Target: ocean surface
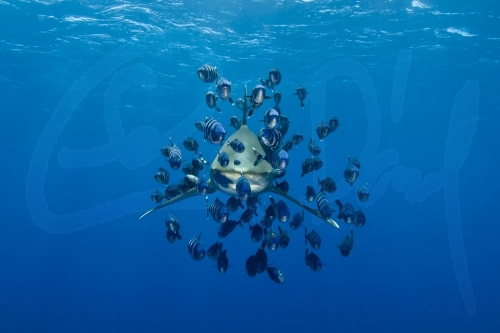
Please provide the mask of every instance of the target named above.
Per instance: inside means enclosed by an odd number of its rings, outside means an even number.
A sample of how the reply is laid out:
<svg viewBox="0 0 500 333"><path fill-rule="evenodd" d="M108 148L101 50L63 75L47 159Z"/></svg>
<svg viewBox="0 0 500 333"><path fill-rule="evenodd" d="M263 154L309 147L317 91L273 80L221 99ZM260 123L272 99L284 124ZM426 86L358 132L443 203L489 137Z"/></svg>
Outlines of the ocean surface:
<svg viewBox="0 0 500 333"><path fill-rule="evenodd" d="M379 1L273 0L251 1L108 1L0 0L0 124L2 139L0 253L0 332L275 332L500 332L500 226L497 214L500 195L498 176L500 128L500 4L494 1ZM216 83L203 83L196 74L199 66L209 63L231 82L233 99L243 96L245 84L250 90L275 67L282 72L282 82L274 89L282 92L281 112L292 121L285 141L298 130L305 140L290 151L286 177L291 196L304 203L307 184L318 188L318 178L332 177L338 186L336 193L328 194L339 229L306 212L304 226L296 230L275 220L274 225L290 232L289 247L267 252L270 266L281 268L286 282L277 285L265 272L249 278L244 261L261 246L250 239L248 224L223 239L217 237L218 222L206 217L205 196L198 196L138 218L155 205L149 195L163 187L152 178L159 166L169 170L172 184L184 177L182 170L173 171L159 151L172 137L188 163L195 154L184 149L181 142L190 135L200 142L200 152L212 163L219 147L206 142L193 124L213 115L227 129L227 137L234 132L228 118L243 114L227 101L218 100L221 113L207 107L204 96ZM200 234L205 247L222 240L231 266L225 274L219 273L213 260L194 261L188 254L187 242ZM305 265L305 228L320 233L323 245L315 251L325 265L317 273ZM360 228L338 220L336 199L363 210L368 222ZM323 168L300 178L302 162L310 156L307 144L312 137L322 149ZM165 237L165 219L170 212L180 219L182 239L170 244ZM320 122L336 115L341 125L320 143L315 130ZM360 177L351 188L343 176L349 156L360 159ZM263 104L248 121L249 128L258 133L265 110L273 106L272 99ZM337 246L353 229L355 243L349 257L342 257ZM266 193L252 224L259 223L270 200ZM360 203L355 192L366 183L371 198ZM303 109L294 93L302 84L308 91ZM220 192L209 195L210 202L229 198ZM294 215L302 209L284 199ZM210 172L207 166L200 174L208 179ZM229 217L238 220L243 209Z"/></svg>

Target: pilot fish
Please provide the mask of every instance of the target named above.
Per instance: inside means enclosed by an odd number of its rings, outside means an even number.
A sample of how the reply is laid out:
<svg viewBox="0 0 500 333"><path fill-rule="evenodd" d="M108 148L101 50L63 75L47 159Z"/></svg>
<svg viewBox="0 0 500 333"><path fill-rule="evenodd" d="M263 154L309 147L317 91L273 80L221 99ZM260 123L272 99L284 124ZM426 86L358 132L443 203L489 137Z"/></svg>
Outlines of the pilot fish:
<svg viewBox="0 0 500 333"><path fill-rule="evenodd" d="M352 205L347 202L343 205L337 198L336 203L339 208L338 219L341 219L345 222L349 224L354 222L354 209Z"/></svg>
<svg viewBox="0 0 500 333"><path fill-rule="evenodd" d="M272 97L266 96L266 90L264 86L260 84L258 85L257 85L253 88L250 96L246 96L250 98L251 104L252 107L248 113L248 117L252 116L255 109L259 108L265 100L270 98Z"/></svg>
<svg viewBox="0 0 500 333"><path fill-rule="evenodd" d="M281 149L274 150L271 154L269 154L264 157L259 153L252 147L254 151L254 152L257 156L257 160L254 164L255 167L260 161L265 160L274 168L284 169L287 167L289 160L287 152Z"/></svg>
<svg viewBox="0 0 500 333"><path fill-rule="evenodd" d="M222 274L224 274L226 273L229 266L229 261L227 257L227 250L223 250L221 254L217 257L217 267L218 271Z"/></svg>
<svg viewBox="0 0 500 333"><path fill-rule="evenodd" d="M304 210L301 211L303 212L297 212L297 213L293 215L292 219L290 222L290 229L295 230L299 228L302 224L304 220Z"/></svg>
<svg viewBox="0 0 500 333"><path fill-rule="evenodd" d="M279 244L281 248L285 249L288 245L290 241L290 236L286 230L284 231L282 230L280 226L278 226L279 234Z"/></svg>
<svg viewBox="0 0 500 333"><path fill-rule="evenodd" d="M266 128L269 129L273 129L277 126L279 122L280 116L279 112L275 109L274 108L270 108L265 112L263 121Z"/></svg>
<svg viewBox="0 0 500 333"><path fill-rule="evenodd" d="M168 171L160 167L153 178L159 183L168 185L170 177Z"/></svg>
<svg viewBox="0 0 500 333"><path fill-rule="evenodd" d="M224 238L228 236L229 234L233 232L236 226L239 225L243 228L243 223L242 225L241 221L228 220L225 222L220 224L220 226L218 230L217 229L217 233L220 238Z"/></svg>
<svg viewBox="0 0 500 333"><path fill-rule="evenodd" d="M306 245L308 241L309 242L312 248L315 249L319 249L319 248L321 245L321 238L319 234L314 230L312 230L308 235L307 230L307 228L305 228L305 243Z"/></svg>
<svg viewBox="0 0 500 333"><path fill-rule="evenodd" d="M230 119L230 124L229 126L233 127L237 130L239 130L241 127L241 122L238 117L234 116L233 115Z"/></svg>
<svg viewBox="0 0 500 333"><path fill-rule="evenodd" d="M217 78L218 77L217 68L207 64L204 65L198 68L197 72L198 76L202 81L206 83L210 83L214 82Z"/></svg>
<svg viewBox="0 0 500 333"><path fill-rule="evenodd" d="M278 249L279 245L279 237L277 233L273 230L272 230L268 232L266 236L266 243L267 247L270 251L274 251Z"/></svg>
<svg viewBox="0 0 500 333"><path fill-rule="evenodd" d="M192 137L188 137L183 141L183 145L188 151L195 152L196 156L198 153L199 143L193 138Z"/></svg>
<svg viewBox="0 0 500 333"><path fill-rule="evenodd" d="M214 109L215 108L217 112L221 112L220 108L217 105L217 99L218 99L214 92L210 91L209 90L206 94L205 99L207 105L210 109Z"/></svg>
<svg viewBox="0 0 500 333"><path fill-rule="evenodd" d="M201 236L201 232L197 238L195 237L191 238L191 239L188 244L188 251L190 255L194 260L198 261L204 259L206 252L204 245L202 244L200 240Z"/></svg>
<svg viewBox="0 0 500 333"><path fill-rule="evenodd" d="M226 79L222 77L217 81L217 93L219 97L223 100L226 100L233 104L233 101L230 95L231 93L231 82Z"/></svg>
<svg viewBox="0 0 500 333"><path fill-rule="evenodd" d="M344 238L341 243L338 247L339 248L342 255L342 256L347 257L350 253L353 247L353 231L352 229L349 237L349 235Z"/></svg>
<svg viewBox="0 0 500 333"><path fill-rule="evenodd" d="M283 271L276 267L267 267L266 270L270 278L275 282L279 284L283 284L285 280L285 276L283 272Z"/></svg>
<svg viewBox="0 0 500 333"><path fill-rule="evenodd" d="M251 188L249 183L245 176L242 174L240 178L237 180L236 187L236 192L238 195L239 199L244 200L244 201L248 199L251 194Z"/></svg>
<svg viewBox="0 0 500 333"><path fill-rule="evenodd" d="M234 151L238 153L242 153L245 151L245 147L244 143L237 139L235 139L230 142L227 143L227 145L231 147L233 150Z"/></svg>
<svg viewBox="0 0 500 333"><path fill-rule="evenodd" d="M180 166L182 162L182 155L180 149L173 143L171 137L170 140L171 145L163 147L161 150L162 155L163 155L169 159L169 163L172 169L175 170L179 169Z"/></svg>
<svg viewBox="0 0 500 333"><path fill-rule="evenodd" d="M330 132L330 126L326 123L323 121L321 121L321 122L316 129L317 134L320 141L327 137Z"/></svg>
<svg viewBox="0 0 500 333"><path fill-rule="evenodd" d="M225 204L221 202L218 198L210 205L208 205L208 195L206 198L206 202L207 218L208 220L209 213L215 221L219 223L225 223L228 218L229 213Z"/></svg>
<svg viewBox="0 0 500 333"><path fill-rule="evenodd" d="M229 163L230 160L228 154L225 152L220 152L218 156L218 161L222 168L223 167L227 167Z"/></svg>
<svg viewBox="0 0 500 333"><path fill-rule="evenodd" d="M311 154L316 157L317 156L319 156L321 152L321 147L318 146L312 138L311 138L308 145L308 148Z"/></svg>
<svg viewBox="0 0 500 333"><path fill-rule="evenodd" d="M303 102L306 97L307 93L305 87L301 86L296 89L296 93L295 93L292 95L297 95L298 98L303 109L305 107L304 102Z"/></svg>
<svg viewBox="0 0 500 333"><path fill-rule="evenodd" d="M317 204L318 210L323 217L327 219L331 217L333 211L331 207L331 205L324 191L320 191L317 196Z"/></svg>
<svg viewBox="0 0 500 333"><path fill-rule="evenodd" d="M272 197L268 197L276 213L276 215L279 221L283 223L286 223L290 217L290 210L286 203L281 200L280 199L277 203Z"/></svg>
<svg viewBox="0 0 500 333"><path fill-rule="evenodd" d="M340 126L338 118L334 116L332 116L329 121L330 133L331 133L335 132L338 127L339 126Z"/></svg>
<svg viewBox="0 0 500 333"><path fill-rule="evenodd" d="M220 144L224 139L226 133L222 125L212 117L205 119L204 126L204 140L209 142L213 144Z"/></svg>
<svg viewBox="0 0 500 333"><path fill-rule="evenodd" d="M308 249L306 249L305 256L306 265L314 271L320 271L322 267L322 263L320 258L313 252L312 251L309 253Z"/></svg>
<svg viewBox="0 0 500 333"><path fill-rule="evenodd" d="M368 190L367 185L360 187L357 192L357 196L358 198L361 202L366 202L368 199L370 195L369 188Z"/></svg>
<svg viewBox="0 0 500 333"><path fill-rule="evenodd" d="M318 177L318 183L320 187L321 185L321 190L329 193L333 193L336 191L337 187L337 186L334 180L329 177L326 177L326 178L322 180Z"/></svg>
<svg viewBox="0 0 500 333"><path fill-rule="evenodd" d="M280 132L275 129L269 129L265 128L260 130L259 134L259 138L260 138L262 143L273 150L280 146L282 140L282 136L281 132Z"/></svg>

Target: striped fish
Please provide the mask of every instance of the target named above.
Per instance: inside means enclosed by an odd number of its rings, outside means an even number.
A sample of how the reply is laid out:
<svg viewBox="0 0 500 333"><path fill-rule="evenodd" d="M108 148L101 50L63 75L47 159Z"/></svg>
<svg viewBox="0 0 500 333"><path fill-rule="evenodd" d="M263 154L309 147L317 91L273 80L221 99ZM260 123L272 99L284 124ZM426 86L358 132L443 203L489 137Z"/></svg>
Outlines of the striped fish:
<svg viewBox="0 0 500 333"><path fill-rule="evenodd" d="M161 153L169 159L169 163L172 169L175 170L179 169L180 166L182 162L182 155L180 149L173 143L171 138L169 138L170 140L171 146L166 146L161 149Z"/></svg>
<svg viewBox="0 0 500 333"><path fill-rule="evenodd" d="M271 203L274 208L277 217L280 222L285 223L289 220L290 216L290 210L286 203L281 200L280 199L277 203L271 196L269 198Z"/></svg>
<svg viewBox="0 0 500 333"><path fill-rule="evenodd" d="M245 176L241 175L241 177L237 180L236 187L236 192L238 195L239 199L243 200L247 200L251 194L251 188L249 183Z"/></svg>
<svg viewBox="0 0 500 333"><path fill-rule="evenodd" d="M206 196L206 200L207 220L209 215L210 214L215 221L219 223L223 223L227 220L229 213L227 208L226 205L217 198L216 199L211 205L208 205L208 196Z"/></svg>
<svg viewBox="0 0 500 333"><path fill-rule="evenodd" d="M196 182L195 188L196 186L197 192L201 195L207 194L206 193L208 189L208 185L207 181L203 178L198 178Z"/></svg>
<svg viewBox="0 0 500 333"><path fill-rule="evenodd" d="M318 182L320 187L321 185L321 190L329 193L333 193L336 191L337 187L337 186L334 180L329 177L327 177L323 180L321 180L318 176Z"/></svg>
<svg viewBox="0 0 500 333"><path fill-rule="evenodd" d="M212 117L205 119L204 126L204 140L209 142L213 144L220 144L224 139L226 133L222 125Z"/></svg>
<svg viewBox="0 0 500 333"><path fill-rule="evenodd" d="M309 242L312 248L315 249L319 249L321 245L321 238L319 234L313 229L308 235L307 230L307 228L305 228L305 243L306 245L308 241Z"/></svg>
<svg viewBox="0 0 500 333"><path fill-rule="evenodd" d="M221 112L220 108L217 105L217 97L212 91L208 91L205 97L205 100L207 105L210 109L214 109L215 108L217 112Z"/></svg>
<svg viewBox="0 0 500 333"><path fill-rule="evenodd" d="M235 139L230 142L227 142L227 145L231 147L235 152L239 153L243 153L245 149L245 145L240 140L236 139Z"/></svg>
<svg viewBox="0 0 500 333"><path fill-rule="evenodd" d="M203 82L207 83L211 83L215 81L218 77L217 68L207 64L204 65L198 68L197 72L198 76Z"/></svg>
<svg viewBox="0 0 500 333"><path fill-rule="evenodd" d="M265 146L269 147L273 150L277 148L281 143L282 139L282 135L281 132L280 132L275 129L269 129L265 128L260 130L259 136L262 142Z"/></svg>
<svg viewBox="0 0 500 333"><path fill-rule="evenodd" d="M352 249L354 240L353 239L353 230L351 229L350 237L349 235L344 238L341 243L338 247L339 248L342 255L342 256L347 257Z"/></svg>
<svg viewBox="0 0 500 333"><path fill-rule="evenodd" d="M347 202L343 205L337 198L336 203L338 206L340 211L337 217L345 222L349 224L354 222L355 218L355 212L353 206Z"/></svg>
<svg viewBox="0 0 500 333"><path fill-rule="evenodd" d="M222 77L217 82L217 93L219 97L223 100L227 100L228 101L232 104L234 103L230 95L231 91L231 82L226 79Z"/></svg>
<svg viewBox="0 0 500 333"><path fill-rule="evenodd" d="M263 121L266 128L269 129L274 129L278 124L280 118L280 114L279 113L276 109L272 108L270 108L265 112Z"/></svg>
<svg viewBox="0 0 500 333"><path fill-rule="evenodd" d="M329 219L331 216L333 212L329 201L324 191L323 190L318 193L317 198L317 204L318 210L323 217L327 219Z"/></svg>
<svg viewBox="0 0 500 333"><path fill-rule="evenodd" d="M311 138L308 145L308 148L311 154L316 157L320 155L321 153L321 147L318 146L312 138Z"/></svg>
<svg viewBox="0 0 500 333"><path fill-rule="evenodd" d="M257 156L257 159L253 166L255 166L263 160L266 160L273 168L277 168L282 170L286 168L288 164L289 160L288 154L285 150L281 149L275 150L270 154L269 154L264 157L252 147L252 148Z"/></svg>
<svg viewBox="0 0 500 333"><path fill-rule="evenodd" d="M327 137L330 132L330 126L326 123L323 121L321 121L321 122L316 129L317 134L320 141Z"/></svg>

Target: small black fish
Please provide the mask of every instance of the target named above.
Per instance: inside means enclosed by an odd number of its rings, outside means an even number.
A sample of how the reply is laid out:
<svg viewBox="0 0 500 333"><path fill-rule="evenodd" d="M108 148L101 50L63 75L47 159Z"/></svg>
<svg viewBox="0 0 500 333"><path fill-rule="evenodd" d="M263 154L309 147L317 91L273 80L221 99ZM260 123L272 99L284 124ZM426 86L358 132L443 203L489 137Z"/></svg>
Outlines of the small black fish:
<svg viewBox="0 0 500 333"><path fill-rule="evenodd" d="M321 270L322 266L322 263L320 258L313 252L311 250L310 254L307 248L306 250L305 255L306 266L317 272Z"/></svg>
<svg viewBox="0 0 500 333"><path fill-rule="evenodd" d="M223 243L218 241L212 245L208 248L207 253L208 257L213 260L217 260L217 257L222 253L223 247Z"/></svg>
<svg viewBox="0 0 500 333"><path fill-rule="evenodd" d="M275 86L279 85L281 81L282 76L279 70L275 68L274 68L269 71L268 77Z"/></svg>
<svg viewBox="0 0 500 333"><path fill-rule="evenodd" d="M278 179L284 177L286 174L286 169L281 169L277 168L273 170L274 176L274 177Z"/></svg>
<svg viewBox="0 0 500 333"><path fill-rule="evenodd" d="M226 79L222 77L217 81L217 93L219 97L223 100L226 100L233 104L233 101L230 95L231 93L231 82Z"/></svg>
<svg viewBox="0 0 500 333"><path fill-rule="evenodd" d="M254 242L261 242L264 235L264 230L261 225L257 224L253 225L253 226L249 224L250 228L250 232L251 240Z"/></svg>
<svg viewBox="0 0 500 333"><path fill-rule="evenodd" d="M257 207L257 203L260 207L261 205L261 201L259 196L249 196L246 202L247 206L247 208L251 208L256 209Z"/></svg>
<svg viewBox="0 0 500 333"><path fill-rule="evenodd" d="M242 214L240 218L240 222L241 221L245 223L249 223L252 219L254 215L258 215L256 211L256 209L247 208Z"/></svg>
<svg viewBox="0 0 500 333"><path fill-rule="evenodd" d="M238 98L235 102L235 106L237 107L242 111L244 111L245 105L245 100L242 98Z"/></svg>
<svg viewBox="0 0 500 333"><path fill-rule="evenodd" d="M342 256L347 257L350 253L353 247L353 230L351 230L351 235L346 236L342 241L340 245L338 245L338 249L339 248L342 255Z"/></svg>
<svg viewBox="0 0 500 333"><path fill-rule="evenodd" d="M359 176L359 172L360 164L358 159L356 158L351 159L349 156L348 159L349 163L344 171L344 179L350 184L351 188L354 182Z"/></svg>
<svg viewBox="0 0 500 333"><path fill-rule="evenodd" d="M281 248L285 249L288 245L290 241L290 236L286 230L284 231L282 230L280 226L278 226L279 234L279 244Z"/></svg>
<svg viewBox="0 0 500 333"><path fill-rule="evenodd" d="M321 216L329 220L333 212L333 210L329 201L324 191L320 191L317 196L317 206Z"/></svg>
<svg viewBox="0 0 500 333"><path fill-rule="evenodd" d="M237 211L240 206L243 210L244 207L240 199L233 196L232 196L230 197L229 197L226 203L227 208L230 213L233 213Z"/></svg>
<svg viewBox="0 0 500 333"><path fill-rule="evenodd" d="M335 132L338 127L339 126L340 126L338 118L334 116L332 116L329 121L330 133L331 133Z"/></svg>
<svg viewBox="0 0 500 333"><path fill-rule="evenodd" d="M206 251L203 244L202 244L200 240L201 236L201 232L198 237L194 237L189 241L188 246L188 251L190 255L194 260L198 261L204 259L205 255L206 255Z"/></svg>
<svg viewBox="0 0 500 333"><path fill-rule="evenodd" d="M235 139L230 142L227 143L227 145L231 147L234 151L238 153L242 153L245 151L245 147L244 143L237 139Z"/></svg>
<svg viewBox="0 0 500 333"><path fill-rule="evenodd" d="M234 116L233 115L230 119L230 126L234 127L237 131L238 130L241 128L241 122L238 117Z"/></svg>
<svg viewBox="0 0 500 333"><path fill-rule="evenodd" d="M288 193L289 189L289 185L287 181L285 180L283 180L280 184L276 179L276 187L280 189L282 192L287 193Z"/></svg>
<svg viewBox="0 0 500 333"><path fill-rule="evenodd" d="M305 87L301 86L296 89L296 93L295 93L292 95L297 95L298 98L303 109L305 107L304 102L303 102L306 97L307 93Z"/></svg>
<svg viewBox="0 0 500 333"><path fill-rule="evenodd" d="M228 219L229 213L229 212L225 204L221 202L218 198L210 205L208 205L208 195L206 198L206 202L207 220L209 215L210 214L215 221L219 223L224 223Z"/></svg>
<svg viewBox="0 0 500 333"><path fill-rule="evenodd" d="M316 198L317 195L315 189L311 186L308 185L306 188L306 192L305 197L306 195L306 201L311 202L313 202Z"/></svg>
<svg viewBox="0 0 500 333"><path fill-rule="evenodd" d="M159 183L168 185L170 177L168 171L160 167L153 178Z"/></svg>
<svg viewBox="0 0 500 333"><path fill-rule="evenodd" d="M276 106L278 106L282 99L282 95L279 91L275 91L273 95L273 98Z"/></svg>
<svg viewBox="0 0 500 333"><path fill-rule="evenodd" d="M165 196L167 200L169 200L181 194L181 192L175 183L174 184L168 185L165 190Z"/></svg>
<svg viewBox="0 0 500 333"><path fill-rule="evenodd" d="M302 142L304 138L302 134L301 135L298 131L292 136L292 140L296 147L300 142Z"/></svg>
<svg viewBox="0 0 500 333"><path fill-rule="evenodd" d="M250 98L250 99L252 107L248 113L248 117L250 117L253 115L253 111L261 106L263 102L267 99L271 98L270 96L266 96L266 90L264 86L260 84L258 85L257 85L253 88L250 96L246 96Z"/></svg>
<svg viewBox="0 0 500 333"><path fill-rule="evenodd" d="M166 219L165 222L167 229L174 233L175 237L179 239L180 241L182 238L182 237L179 233L180 228L180 224L176 216L172 214L169 214Z"/></svg>
<svg viewBox="0 0 500 333"><path fill-rule="evenodd" d="M229 163L230 160L228 154L225 152L220 152L218 156L218 161L221 167L227 167Z"/></svg>
<svg viewBox="0 0 500 333"><path fill-rule="evenodd" d="M320 157L314 157L313 159L312 157L313 169L315 171L319 170L323 166L323 162Z"/></svg>
<svg viewBox="0 0 500 333"><path fill-rule="evenodd" d="M302 210L302 213L298 212L293 216L291 221L290 222L290 228L293 230L295 230L299 228L302 224L304 220L304 210Z"/></svg>
<svg viewBox="0 0 500 333"><path fill-rule="evenodd" d="M308 148L311 154L316 157L317 155L318 157L321 153L321 147L318 146L312 138L311 138L308 145Z"/></svg>
<svg viewBox="0 0 500 333"><path fill-rule="evenodd" d="M199 174L199 169L197 168L192 164L186 164L186 165L182 167L182 170L185 175L192 175L197 177Z"/></svg>
<svg viewBox="0 0 500 333"><path fill-rule="evenodd" d="M239 225L243 228L243 224L239 221L227 220L226 222L222 223L217 231L217 233L220 238L224 238L228 236L229 234L233 232L236 226Z"/></svg>
<svg viewBox="0 0 500 333"><path fill-rule="evenodd" d="M196 129L202 132L204 131L205 127L205 122L203 121L199 121L195 123L195 127L198 128Z"/></svg>
<svg viewBox="0 0 500 333"><path fill-rule="evenodd" d="M362 202L366 202L368 199L370 195L369 189L367 187L367 183L366 185L359 188L357 192L357 196L360 201Z"/></svg>
<svg viewBox="0 0 500 333"><path fill-rule="evenodd" d="M337 187L337 186L334 180L329 177L327 177L323 180L320 180L319 176L318 179L319 186L321 186L321 190L329 193L333 193L336 191Z"/></svg>
<svg viewBox="0 0 500 333"><path fill-rule="evenodd" d="M307 174L312 173L314 169L314 162L312 158L307 158L302 164L302 172L301 177L302 177Z"/></svg>
<svg viewBox="0 0 500 333"><path fill-rule="evenodd" d="M287 151L286 152L290 151L293 147L293 141L291 140L289 140L285 142L283 146L283 150Z"/></svg>
<svg viewBox="0 0 500 333"><path fill-rule="evenodd" d="M282 135L282 137L286 136L286 135L288 132L291 120L287 117L283 115L280 115L278 124L276 127L276 128ZM277 108L277 111L280 112L279 108Z"/></svg>
<svg viewBox="0 0 500 333"><path fill-rule="evenodd" d="M214 109L215 108L217 112L221 112L220 108L217 105L217 101L218 97L216 96L214 92L210 91L209 90L206 94L205 99L207 105L210 109Z"/></svg>
<svg viewBox="0 0 500 333"><path fill-rule="evenodd" d="M317 134L320 141L327 137L329 133L330 134L331 133L330 126L323 121L321 121L321 122L316 129Z"/></svg>
<svg viewBox="0 0 500 333"><path fill-rule="evenodd" d="M289 220L290 216L290 210L289 208L284 201L280 200L277 202L270 196L269 198L274 209L276 216L277 217L279 222L285 223Z"/></svg>
<svg viewBox="0 0 500 333"><path fill-rule="evenodd" d="M270 108L265 112L263 121L266 128L271 129L273 129L278 125L280 117L280 113L275 109L274 108Z"/></svg>
<svg viewBox="0 0 500 333"><path fill-rule="evenodd" d="M162 203L160 202L164 199L164 195L159 191L157 190L151 194L151 199L155 204Z"/></svg>
<svg viewBox="0 0 500 333"><path fill-rule="evenodd" d="M240 165L241 165L241 161L240 161L237 159L236 158L233 162L233 164L237 166Z"/></svg>
<svg viewBox="0 0 500 333"><path fill-rule="evenodd" d="M197 72L198 76L203 82L207 83L211 83L215 81L217 79L218 75L217 71L217 67L214 67L208 64L206 64L198 68Z"/></svg>
<svg viewBox="0 0 500 333"><path fill-rule="evenodd" d="M265 210L265 215L271 222L275 220L276 219L276 215L275 206L272 204L269 204Z"/></svg>
<svg viewBox="0 0 500 333"><path fill-rule="evenodd" d="M193 138L191 137L187 137L183 142L184 147L189 151L194 152L196 153L194 154L198 154L199 143Z"/></svg>
<svg viewBox="0 0 500 333"><path fill-rule="evenodd" d="M366 223L366 217L364 213L360 210L354 212L354 220L353 224L358 227L363 227Z"/></svg>
<svg viewBox="0 0 500 333"><path fill-rule="evenodd" d="M345 222L349 224L354 222L355 216L355 212L353 206L347 202L343 205L338 199L335 201L339 208L338 219L342 219Z"/></svg>
<svg viewBox="0 0 500 333"><path fill-rule="evenodd" d="M268 216L264 215L261 219L260 221L260 225L264 228L269 229L267 228L271 228L273 221L273 219L270 219Z"/></svg>
<svg viewBox="0 0 500 333"><path fill-rule="evenodd" d="M224 139L226 133L225 130L221 124L212 117L205 119L203 130L204 132L204 140L209 142L213 144L220 144Z"/></svg>
<svg viewBox="0 0 500 333"><path fill-rule="evenodd" d="M180 149L173 143L171 137L170 140L171 145L163 147L160 151L165 157L168 157L169 163L172 169L175 170L179 169L180 166L182 162L182 155Z"/></svg>
<svg viewBox="0 0 500 333"><path fill-rule="evenodd" d="M268 232L266 236L266 243L267 247L270 251L274 251L278 249L279 247L280 239L277 233L273 230L272 230Z"/></svg>
<svg viewBox="0 0 500 333"><path fill-rule="evenodd" d="M207 181L203 178L198 178L196 183L195 186L198 193L198 194L203 195L204 195L207 193L208 189L208 185Z"/></svg>
<svg viewBox="0 0 500 333"><path fill-rule="evenodd" d="M283 271L276 267L267 267L266 270L270 278L275 282L279 284L283 284L285 280L285 276L283 272Z"/></svg>
<svg viewBox="0 0 500 333"><path fill-rule="evenodd" d="M222 274L224 274L226 273L229 266L229 261L227 257L227 250L224 250L217 258L217 267L218 271Z"/></svg>
<svg viewBox="0 0 500 333"><path fill-rule="evenodd" d="M308 241L309 242L312 248L315 249L319 249L319 248L321 245L321 238L319 234L314 230L312 230L308 235L307 230L307 228L305 228L305 243L306 245Z"/></svg>

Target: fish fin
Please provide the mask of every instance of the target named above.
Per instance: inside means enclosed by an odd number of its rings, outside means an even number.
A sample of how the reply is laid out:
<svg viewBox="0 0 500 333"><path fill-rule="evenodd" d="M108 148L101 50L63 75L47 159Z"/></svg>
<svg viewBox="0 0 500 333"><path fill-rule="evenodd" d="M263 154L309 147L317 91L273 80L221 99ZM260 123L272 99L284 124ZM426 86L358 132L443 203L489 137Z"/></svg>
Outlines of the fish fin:
<svg viewBox="0 0 500 333"><path fill-rule="evenodd" d="M292 95L297 95L297 93L293 93Z"/></svg>
<svg viewBox="0 0 500 333"><path fill-rule="evenodd" d="M180 240L182 240L182 236L177 232L176 233L176 238Z"/></svg>
<svg viewBox="0 0 500 333"><path fill-rule="evenodd" d="M232 98L230 97L228 97L228 101L233 105L234 105L234 102Z"/></svg>
<svg viewBox="0 0 500 333"><path fill-rule="evenodd" d="M308 254L308 252L309 252L307 248L306 247L305 254L306 258Z"/></svg>
<svg viewBox="0 0 500 333"><path fill-rule="evenodd" d="M215 106L216 111L220 113L221 111L221 109L220 108L216 106L216 108Z"/></svg>
<svg viewBox="0 0 500 333"><path fill-rule="evenodd" d="M206 196L206 217L208 220L209 216L209 212L208 207L209 209L208 204L208 196Z"/></svg>
<svg viewBox="0 0 500 333"><path fill-rule="evenodd" d="M302 107L303 109L305 105L304 104L302 100L300 103Z"/></svg>
<svg viewBox="0 0 500 333"><path fill-rule="evenodd" d="M254 116L253 115L254 109L252 109L254 108L250 109L247 116L250 117Z"/></svg>
<svg viewBox="0 0 500 333"><path fill-rule="evenodd" d="M305 227L305 245L307 245L307 227Z"/></svg>
<svg viewBox="0 0 500 333"><path fill-rule="evenodd" d="M270 99L274 97L271 96L264 96L264 99Z"/></svg>
<svg viewBox="0 0 500 333"><path fill-rule="evenodd" d="M241 199L238 199L238 203L240 208L244 209L245 208L241 201Z"/></svg>
<svg viewBox="0 0 500 333"><path fill-rule="evenodd" d="M264 84L265 86L265 81L263 81L260 77L259 80L263 86Z"/></svg>
<svg viewBox="0 0 500 333"><path fill-rule="evenodd" d="M280 226L278 226L278 229L281 235L282 231L283 232Z"/></svg>

